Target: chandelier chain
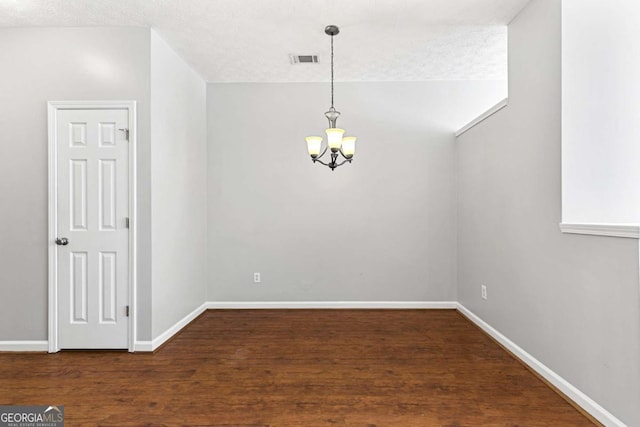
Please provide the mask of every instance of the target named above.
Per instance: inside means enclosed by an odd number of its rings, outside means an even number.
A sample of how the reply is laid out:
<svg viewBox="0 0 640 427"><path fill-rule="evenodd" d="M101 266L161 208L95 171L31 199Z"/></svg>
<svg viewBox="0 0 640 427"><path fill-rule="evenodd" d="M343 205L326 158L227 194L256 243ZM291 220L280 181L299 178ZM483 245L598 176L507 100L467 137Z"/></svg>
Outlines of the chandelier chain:
<svg viewBox="0 0 640 427"><path fill-rule="evenodd" d="M331 35L331 107L333 110L334 106L334 52L333 41L334 37L335 36Z"/></svg>

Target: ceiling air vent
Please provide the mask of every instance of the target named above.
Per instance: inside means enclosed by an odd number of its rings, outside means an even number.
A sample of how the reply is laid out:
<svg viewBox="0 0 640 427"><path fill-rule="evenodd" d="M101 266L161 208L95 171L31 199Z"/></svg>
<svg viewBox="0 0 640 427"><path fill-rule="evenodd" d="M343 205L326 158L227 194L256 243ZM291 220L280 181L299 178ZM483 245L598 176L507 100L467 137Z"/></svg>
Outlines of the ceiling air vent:
<svg viewBox="0 0 640 427"><path fill-rule="evenodd" d="M290 60L292 64L305 63L318 63L318 56L316 55L292 55L294 54L290 55Z"/></svg>

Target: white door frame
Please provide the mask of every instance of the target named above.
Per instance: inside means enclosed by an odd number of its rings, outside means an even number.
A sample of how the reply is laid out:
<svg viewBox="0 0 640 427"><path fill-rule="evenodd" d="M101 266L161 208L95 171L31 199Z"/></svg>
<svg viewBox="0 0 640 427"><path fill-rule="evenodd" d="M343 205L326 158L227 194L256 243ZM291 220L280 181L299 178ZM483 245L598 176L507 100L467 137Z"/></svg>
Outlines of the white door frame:
<svg viewBox="0 0 640 427"><path fill-rule="evenodd" d="M129 284L128 299L130 307L128 322L128 352L133 352L136 338L137 310L136 298L137 280L137 251L136 230L137 226L136 191L137 184L136 149L137 144L136 109L136 101L49 101L48 106L48 217L49 222L48 231L48 257L49 263L48 274L48 352L53 353L59 351L58 340L58 319L57 246L55 242L57 234L57 116L58 110L79 109L127 109L129 122L129 216L130 220L129 239Z"/></svg>

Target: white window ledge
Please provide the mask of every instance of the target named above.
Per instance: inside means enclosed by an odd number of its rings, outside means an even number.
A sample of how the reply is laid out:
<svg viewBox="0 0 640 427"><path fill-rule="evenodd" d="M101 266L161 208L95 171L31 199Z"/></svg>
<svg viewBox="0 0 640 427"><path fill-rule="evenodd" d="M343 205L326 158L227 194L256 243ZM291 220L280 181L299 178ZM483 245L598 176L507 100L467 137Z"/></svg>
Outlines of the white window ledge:
<svg viewBox="0 0 640 427"><path fill-rule="evenodd" d="M617 237L640 239L640 224L615 224L593 223L561 223L560 228L563 233L580 234Z"/></svg>

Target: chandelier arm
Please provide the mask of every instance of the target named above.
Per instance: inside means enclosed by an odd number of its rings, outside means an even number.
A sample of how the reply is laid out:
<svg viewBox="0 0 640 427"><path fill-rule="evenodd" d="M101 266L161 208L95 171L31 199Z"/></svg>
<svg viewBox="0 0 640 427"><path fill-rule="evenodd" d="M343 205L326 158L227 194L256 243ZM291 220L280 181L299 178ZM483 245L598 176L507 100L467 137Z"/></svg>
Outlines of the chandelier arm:
<svg viewBox="0 0 640 427"><path fill-rule="evenodd" d="M328 167L332 169L332 170L338 167L343 165L348 162L351 163L352 159L346 159L339 163L337 163L333 161L329 163L324 162L318 158L312 160L315 164L316 162Z"/></svg>
<svg viewBox="0 0 640 427"><path fill-rule="evenodd" d="M325 147L321 154L320 154L315 158L319 158L321 157L326 153L328 149L328 145L326 146Z"/></svg>
<svg viewBox="0 0 640 427"><path fill-rule="evenodd" d="M343 165L348 162L351 163L352 159L346 159L344 160L340 163L335 165L335 167L338 167Z"/></svg>
<svg viewBox="0 0 640 427"><path fill-rule="evenodd" d="M347 160L351 160L353 157L352 155L349 159L349 157L345 156L344 151L343 153L342 148L339 148L339 152L342 156L343 158Z"/></svg>
<svg viewBox="0 0 640 427"><path fill-rule="evenodd" d="M314 162L319 161L320 158L327 152L328 148L328 146L326 146L322 152L314 158L315 157L311 157L312 161ZM322 163L324 162L319 162Z"/></svg>

